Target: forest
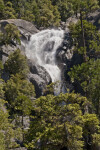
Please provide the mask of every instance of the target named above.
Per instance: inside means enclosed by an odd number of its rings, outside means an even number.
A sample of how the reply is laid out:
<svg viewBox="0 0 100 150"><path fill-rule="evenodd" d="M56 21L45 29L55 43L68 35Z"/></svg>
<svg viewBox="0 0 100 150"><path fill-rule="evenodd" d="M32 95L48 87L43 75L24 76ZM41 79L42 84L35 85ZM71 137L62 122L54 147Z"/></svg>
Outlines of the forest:
<svg viewBox="0 0 100 150"><path fill-rule="evenodd" d="M16 49L13 53L9 54L8 58L4 64L0 57L0 150L100 150L100 81L100 32L95 25L88 21L88 15L100 9L100 0L30 0L0 0L0 20L15 19L22 19L30 22L35 25L36 29L44 28L42 29L53 28L58 28L62 22L66 22L67 18L74 16L78 19L77 23L71 23L69 27L70 35L73 49L73 53L79 56L81 59L80 63L71 66L65 74L66 80L69 79L70 83L75 88L72 90L68 89L66 93L61 93L58 95L54 95L54 87L57 83L52 83L45 88L43 95L37 98L34 85L28 80L29 69L27 57L23 55L20 49ZM5 32L4 33L0 30L0 55L2 50L1 47L9 45L14 42L19 45L21 44L21 36L20 32L16 26L12 24L7 24L4 28ZM3 80L2 75L4 71L9 72L9 78L7 81ZM25 128L24 124L25 120L28 123L28 127Z"/></svg>

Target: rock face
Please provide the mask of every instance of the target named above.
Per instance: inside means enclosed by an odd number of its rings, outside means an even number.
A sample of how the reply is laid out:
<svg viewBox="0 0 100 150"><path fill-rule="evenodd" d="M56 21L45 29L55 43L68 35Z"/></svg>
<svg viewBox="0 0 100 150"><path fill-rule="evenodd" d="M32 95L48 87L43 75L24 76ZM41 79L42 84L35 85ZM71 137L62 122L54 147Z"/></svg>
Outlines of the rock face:
<svg viewBox="0 0 100 150"><path fill-rule="evenodd" d="M51 82L51 78L47 71L41 66L35 64L31 61L29 61L28 65L29 63L30 72L28 76L29 81L33 83L32 84L35 86L36 96L37 97L38 97L42 95L43 95L43 90L45 89L46 85L50 84Z"/></svg>
<svg viewBox="0 0 100 150"><path fill-rule="evenodd" d="M0 23L0 31L4 32L4 27L8 24L13 24L17 26L20 32L21 36L21 45L13 45L15 44L8 45L4 46L6 45L4 45L0 47L0 58L2 58L2 62L5 63L5 61L6 61L9 54L18 48L22 50L24 53L25 49L25 46L28 42L30 38L31 35L37 33L38 31L35 26L31 23L27 21L20 19L10 19L6 20L1 20Z"/></svg>
<svg viewBox="0 0 100 150"><path fill-rule="evenodd" d="M32 34L34 34L38 32L38 31L35 26L31 23L27 21L20 19L10 19L6 20L1 20L0 22L1 28L2 31L3 29L4 28L6 24L13 24L17 26L22 36L23 41L25 39L27 39L28 40Z"/></svg>
<svg viewBox="0 0 100 150"><path fill-rule="evenodd" d="M100 9L96 10L95 12L91 13L88 15L87 20L91 22L92 23L94 23L92 24L96 26L99 31L100 29Z"/></svg>
<svg viewBox="0 0 100 150"><path fill-rule="evenodd" d="M78 21L79 17L79 15L77 19L74 15L73 17L70 17L64 24L62 21L62 27L65 31L65 37L62 43L61 47L58 48L56 55L56 59L59 67L62 71L61 70L62 74L63 77L65 73L65 77L67 81L69 80L67 76L66 78L67 73L72 66L78 64L82 62L82 58L80 55L73 53L72 40L71 42L70 34L68 28L69 24L71 23L75 23ZM24 54L26 44L27 44L30 39L31 35L36 33L39 32L33 24L27 21L19 19L9 19L7 20L1 20L0 23L0 29L3 33L4 28L6 24L13 24L17 26L21 34L21 45L6 45L8 46L2 45L4 46L0 47L0 59L2 59L2 62L5 63L10 53L17 49L19 47ZM35 86L37 98L38 97L43 94L43 90L50 82L51 84L51 80L50 76L44 68L32 62L29 62L30 72L28 77L29 81L33 83ZM100 9L96 11L95 12L88 15L87 20L91 22L95 25L97 26L98 30L100 30ZM8 77L6 73L4 71L3 77L6 81L8 78Z"/></svg>
<svg viewBox="0 0 100 150"><path fill-rule="evenodd" d="M18 48L21 49L21 50L23 53L24 54L26 43L27 45L29 41L31 36L32 35L38 32L39 32L33 24L27 21L19 19L9 19L7 20L1 20L0 23L0 27L1 25L0 29L3 33L4 32L4 28L6 24L13 24L17 26L20 32L21 36L21 45L13 45L13 44L5 46L6 45L1 46L0 49L0 58L2 59L3 65L8 58L9 54ZM47 85L51 83L51 78L50 76L45 69L46 68L40 67L42 66L37 65L31 61L29 61L28 66L29 64L30 72L28 76L28 80L34 84L36 92L36 96L38 97L42 95L43 93L43 91L46 86ZM6 73L4 69L3 75L2 73L2 77L6 82L9 78L9 73Z"/></svg>
<svg viewBox="0 0 100 150"><path fill-rule="evenodd" d="M3 33L4 29L4 28L6 24L13 24L17 26L20 32L21 36L21 45L6 45L8 46L2 45L4 46L0 47L0 56L4 65L5 62L8 58L9 54L18 48L23 52L25 51L25 47L29 40L31 35L36 33L39 32L33 24L29 22L19 19L9 19L7 20L1 20L0 23L1 26L0 29ZM46 72L45 68L35 64L35 62L29 61L30 72L28 76L28 80L34 84L36 92L36 96L38 97L42 95L44 90L46 86L47 85L51 83L51 78L47 71ZM59 68L62 70L62 75L64 79L64 74L65 70L62 68L66 68L65 65L66 63L68 67L68 61L69 63L73 55L69 49L71 49L71 41L69 33L69 31L66 31L64 40L60 48L58 49L57 54L56 56ZM7 80L8 78L9 80L9 74L7 74L4 70L2 77L6 82Z"/></svg>

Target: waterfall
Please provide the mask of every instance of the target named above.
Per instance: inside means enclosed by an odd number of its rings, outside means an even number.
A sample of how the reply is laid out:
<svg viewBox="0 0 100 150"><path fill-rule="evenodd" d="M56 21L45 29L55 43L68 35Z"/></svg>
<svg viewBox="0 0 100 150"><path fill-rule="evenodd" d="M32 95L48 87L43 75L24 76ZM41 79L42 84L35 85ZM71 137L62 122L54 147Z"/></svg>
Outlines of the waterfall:
<svg viewBox="0 0 100 150"><path fill-rule="evenodd" d="M28 45L26 49L26 55L29 59L33 60L33 61L41 66L43 66L47 71L50 75L52 79L52 82L61 81L61 72L58 66L57 67L56 59L55 54L56 56L56 51L61 44L63 40L64 36L64 31L62 30L49 29L41 31L40 32L33 35L32 36Z"/></svg>

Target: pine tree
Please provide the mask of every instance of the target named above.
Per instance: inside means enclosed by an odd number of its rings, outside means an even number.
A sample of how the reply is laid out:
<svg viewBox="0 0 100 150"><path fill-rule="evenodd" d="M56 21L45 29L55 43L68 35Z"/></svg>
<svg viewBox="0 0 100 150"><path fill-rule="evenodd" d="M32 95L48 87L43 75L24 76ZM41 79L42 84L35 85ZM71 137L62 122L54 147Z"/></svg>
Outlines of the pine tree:
<svg viewBox="0 0 100 150"><path fill-rule="evenodd" d="M82 31L81 24L80 20L77 24L70 25L70 32L73 40L74 50L78 52L78 53L83 55L83 61L87 61L91 58L96 58L98 57L98 53L100 53L100 35L97 30L95 26L91 23L90 23L85 20L83 20L84 33L85 47L83 46L83 42Z"/></svg>
<svg viewBox="0 0 100 150"><path fill-rule="evenodd" d="M71 94L65 93L67 94L61 94L58 96L49 95L40 97L40 98L34 101L34 113L33 120L31 123L30 128L27 134L27 142L26 146L30 149L45 149L56 150L54 149L60 150L64 148L68 149L83 150L83 146L86 147L88 143L86 143L87 137L92 136L90 137L97 135L98 139L100 137L99 130L99 121L96 115L94 114L89 114L87 110L85 109L90 105L89 103L85 97L81 97L80 95L72 93ZM99 146L99 142L98 140L94 142L93 137L90 142L92 147L92 145L97 143Z"/></svg>
<svg viewBox="0 0 100 150"><path fill-rule="evenodd" d="M17 50L10 54L7 61L6 62L4 66L5 66L6 72L7 70L10 74L17 75L15 74L20 74L21 77L22 75L22 78L26 78L27 76L27 74L29 70L26 57L23 55L22 55L20 50L18 48Z"/></svg>
<svg viewBox="0 0 100 150"><path fill-rule="evenodd" d="M20 78L20 75L16 74L16 76L13 75L7 82L5 85L4 89L5 91L5 97L8 102L7 105L7 107L9 111L11 117L14 121L15 122L15 126L16 128L20 127L21 131L22 139L20 140L24 141L24 117L26 116L30 116L33 105L34 104L32 104L35 97L35 93L34 86L28 81L24 79Z"/></svg>
<svg viewBox="0 0 100 150"><path fill-rule="evenodd" d="M17 145L18 147L17 143L13 140L11 140L15 138L14 137L15 131L13 130L13 126L10 121L8 117L9 117L9 116L8 112L5 106L6 102L7 103L4 99L4 93L3 86L3 82L0 78L0 150L4 150L16 147Z"/></svg>
<svg viewBox="0 0 100 150"><path fill-rule="evenodd" d="M9 0L5 5L4 9L3 18L6 19L15 19L16 17L14 7L13 9L12 4Z"/></svg>
<svg viewBox="0 0 100 150"><path fill-rule="evenodd" d="M95 62L95 60L90 60L90 61L86 63L82 63L81 65L75 66L73 67L69 73L68 73L71 78L71 79L73 83L73 84L77 85L78 84L80 85L82 89L82 93L80 94L82 94L88 98L93 104L95 108L96 113L100 116L100 91L99 93L100 85L100 61L98 58Z"/></svg>
<svg viewBox="0 0 100 150"><path fill-rule="evenodd" d="M5 33L3 35L3 40L5 44L9 44L13 43L16 44L20 44L20 36L21 36L19 31L17 27L15 25L11 24L7 24L4 29L5 29Z"/></svg>
<svg viewBox="0 0 100 150"><path fill-rule="evenodd" d="M77 13L81 14L80 15L80 23L81 33L82 45L82 49L84 52L84 61L87 61L86 50L86 44L85 33L84 29L85 31L84 24L84 20L87 16L88 13L97 9L95 8L98 8L98 1L96 0L83 0L85 1L79 0L72 0L73 5L73 9L77 17Z"/></svg>
<svg viewBox="0 0 100 150"><path fill-rule="evenodd" d="M4 1L2 0L0 0L0 17L2 20L3 17L4 9L5 5L4 7Z"/></svg>

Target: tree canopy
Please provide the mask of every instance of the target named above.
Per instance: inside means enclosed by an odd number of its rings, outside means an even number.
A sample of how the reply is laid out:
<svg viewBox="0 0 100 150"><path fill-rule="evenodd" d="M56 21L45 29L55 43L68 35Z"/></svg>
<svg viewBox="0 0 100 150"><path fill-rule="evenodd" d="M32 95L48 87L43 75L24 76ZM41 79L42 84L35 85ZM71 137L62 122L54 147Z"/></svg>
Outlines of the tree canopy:
<svg viewBox="0 0 100 150"><path fill-rule="evenodd" d="M8 59L5 64L4 66L6 70L7 71L12 75L20 74L20 76L25 77L26 77L29 70L27 62L26 56L22 55L20 50L18 49L16 50L12 53L9 55Z"/></svg>
<svg viewBox="0 0 100 150"><path fill-rule="evenodd" d="M69 60L63 56L64 60L63 61L67 64L68 68L66 68L64 76L65 80L64 84L69 83L71 87L71 91L67 89L67 93L63 94L61 93L57 96L54 95L54 86L60 86L56 83L52 83L47 86L43 93L46 96L42 96L37 99L35 97L35 90L34 85L30 82L28 78L29 68L27 63L27 59L23 52L18 49L13 51L8 57L8 58L4 65L0 59L0 150L11 150L20 147L24 147L29 150L100 150L100 34L97 29L93 24L88 21L88 16L92 11L92 13L100 7L100 0L31 0L0 0L0 19L4 20L7 19L23 19L32 23L39 29L42 29L54 27L63 27L60 25L66 25L66 20L70 17L78 19L78 22L74 24L69 24L69 29L70 33L68 33L70 37L73 50L73 56L72 60ZM14 47L20 47L21 41L21 36L20 32L16 26L12 24L6 24L3 29L0 25L0 55L1 55L3 47L8 48L7 51L9 50L9 46ZM74 54L77 56L82 56L81 62L74 66L73 59L76 61ZM8 80L4 82L1 78L3 73L9 74ZM65 34L64 41L65 43L68 37ZM64 55L67 54L67 49L65 50L63 46L64 51Z"/></svg>
<svg viewBox="0 0 100 150"><path fill-rule="evenodd" d="M81 150L84 148L82 147L87 147L87 145L91 147L96 144L93 140L93 138L96 135L100 137L99 132L99 121L95 114L89 114L89 113L86 108L88 107L89 103L86 98L74 93L70 94L66 93L68 94L61 94L58 96L48 95L45 97L41 97L33 102L35 106L34 109L34 113L33 120L31 123L30 128L27 134L27 138L28 144L29 149L57 149L59 150L64 148L69 149ZM84 137L88 140L87 141L83 140L83 136ZM91 139L90 141L89 137L90 135Z"/></svg>

